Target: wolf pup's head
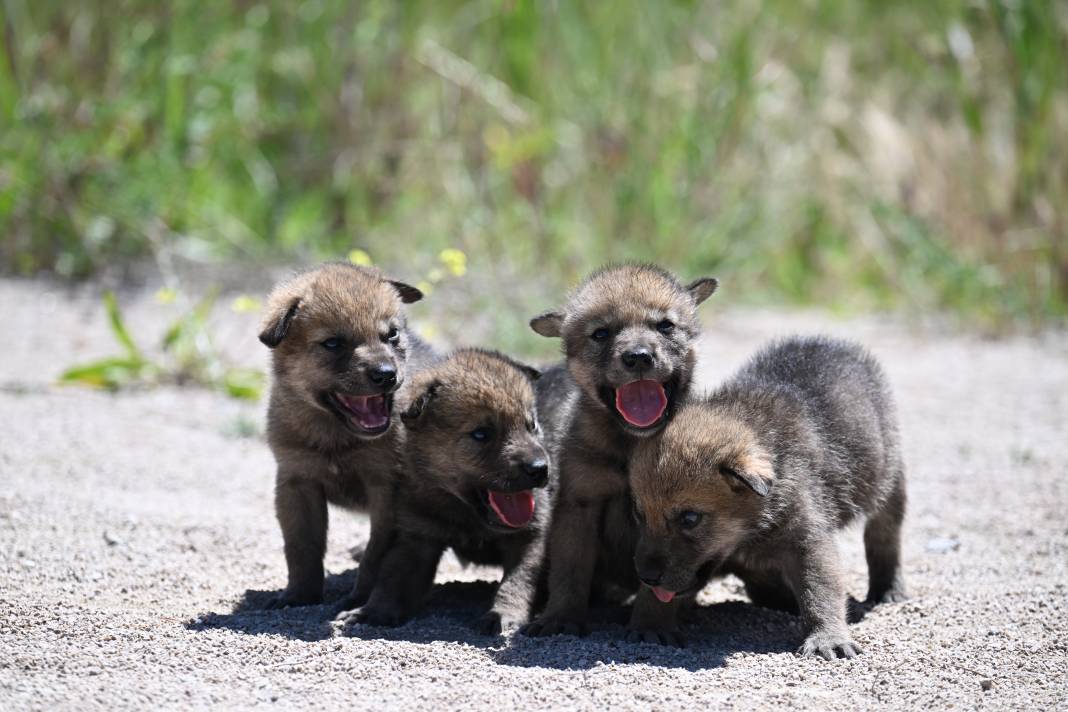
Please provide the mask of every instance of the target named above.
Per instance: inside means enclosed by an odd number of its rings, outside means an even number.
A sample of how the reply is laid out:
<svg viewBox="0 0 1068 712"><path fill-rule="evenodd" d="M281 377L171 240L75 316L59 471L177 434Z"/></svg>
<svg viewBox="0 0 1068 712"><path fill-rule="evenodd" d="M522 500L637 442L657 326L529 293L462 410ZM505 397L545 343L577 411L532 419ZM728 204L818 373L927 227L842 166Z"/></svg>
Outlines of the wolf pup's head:
<svg viewBox="0 0 1068 712"><path fill-rule="evenodd" d="M418 374L407 391L409 402L401 415L407 432L406 447L410 475L468 505L486 527L497 532L523 529L533 520L536 503L535 491L549 483L550 462L537 419L534 385L538 372L501 354L477 349L460 349L434 368Z"/></svg>
<svg viewBox="0 0 1068 712"><path fill-rule="evenodd" d="M404 379L408 340L403 304L418 301L423 296L417 288L384 277L376 270L334 262L303 273L276 287L269 297L259 339L273 351L274 387L286 392L288 408L306 408L311 416L329 414L338 427L363 439L377 438L391 428L393 395Z"/></svg>
<svg viewBox="0 0 1068 712"><path fill-rule="evenodd" d="M609 411L622 428L633 435L644 436L658 431L671 417L679 401L689 389L696 356L692 345L700 330L696 308L716 290L717 280L710 278L700 278L685 286L664 269L647 265L625 265L606 268L594 273L576 290L562 309L544 313L531 320L533 330L546 337L561 337L568 367L573 377L586 394Z"/></svg>
<svg viewBox="0 0 1068 712"><path fill-rule="evenodd" d="M664 602L677 595L695 593L734 549L760 527L766 499L775 479L772 456L760 445L754 432L735 416L709 408L706 403L685 404L660 437L640 442L632 456L629 475L640 533L634 561L639 578Z"/></svg>

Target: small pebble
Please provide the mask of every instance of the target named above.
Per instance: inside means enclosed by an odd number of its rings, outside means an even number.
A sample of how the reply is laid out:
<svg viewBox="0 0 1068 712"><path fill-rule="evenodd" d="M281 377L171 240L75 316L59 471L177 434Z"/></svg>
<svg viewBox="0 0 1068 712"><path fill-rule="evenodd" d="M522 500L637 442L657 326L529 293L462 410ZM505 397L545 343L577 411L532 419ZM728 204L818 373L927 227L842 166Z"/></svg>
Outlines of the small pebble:
<svg viewBox="0 0 1068 712"><path fill-rule="evenodd" d="M961 543L958 539L946 537L936 537L930 539L926 545L926 551L933 553L947 553L959 549Z"/></svg>

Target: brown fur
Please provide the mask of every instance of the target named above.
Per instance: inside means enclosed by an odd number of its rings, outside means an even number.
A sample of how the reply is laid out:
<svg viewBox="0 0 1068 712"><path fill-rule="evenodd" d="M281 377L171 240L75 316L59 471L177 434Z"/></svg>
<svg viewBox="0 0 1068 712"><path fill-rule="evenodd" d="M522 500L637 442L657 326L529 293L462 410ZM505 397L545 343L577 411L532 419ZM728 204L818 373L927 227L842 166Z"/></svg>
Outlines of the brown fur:
<svg viewBox="0 0 1068 712"><path fill-rule="evenodd" d="M550 370L539 384L539 406L560 471L560 492L555 505L548 545L549 597L544 611L524 631L531 635L583 632L592 591L613 587L632 592L638 584L631 564L636 536L626 472L631 450L638 441L657 432L671 417L689 390L696 355L692 344L700 329L696 307L716 289L716 281L705 277L683 287L672 274L651 265L629 265L607 268L590 276L571 297L563 310L548 312L532 320L531 327L541 335L562 337L566 366ZM669 403L660 419L646 428L633 427L615 410L614 389L638 378L663 382ZM628 365L626 356L640 352L649 356L646 365Z"/></svg>
<svg viewBox="0 0 1068 712"><path fill-rule="evenodd" d="M404 466L397 480L392 510L396 536L366 605L343 616L357 622L395 626L415 613L430 588L440 556L450 546L462 560L504 566L504 575L491 610L479 620L480 629L492 634L527 621L532 606L542 556L541 543L549 513L549 497L546 487L551 481L548 454L543 445L535 406L534 378L538 372L495 352L463 348L439 365L417 375L407 396L409 402L402 417L405 425ZM502 522L488 505L486 491L507 492L533 491L535 498L534 519L523 528L513 528ZM472 436L477 430L487 437L481 441Z"/></svg>
<svg viewBox="0 0 1068 712"><path fill-rule="evenodd" d="M277 462L276 513L283 533L289 584L272 606L303 605L322 602L323 562L327 528L327 503L369 511L373 521L387 511L388 484L395 455L395 428L388 424L382 433L363 432L334 399L336 393L358 396L385 394L388 401L403 382L409 358L424 362L433 358L428 347L407 331L402 304L422 298L418 290L405 284L387 280L375 270L344 264L327 264L299 275L276 287L269 297L259 339L272 348L273 380L267 418L267 439ZM374 383L371 377L371 369L394 368L396 383ZM330 339L339 339L339 347L331 351L323 345ZM370 585L366 564L359 577Z"/></svg>

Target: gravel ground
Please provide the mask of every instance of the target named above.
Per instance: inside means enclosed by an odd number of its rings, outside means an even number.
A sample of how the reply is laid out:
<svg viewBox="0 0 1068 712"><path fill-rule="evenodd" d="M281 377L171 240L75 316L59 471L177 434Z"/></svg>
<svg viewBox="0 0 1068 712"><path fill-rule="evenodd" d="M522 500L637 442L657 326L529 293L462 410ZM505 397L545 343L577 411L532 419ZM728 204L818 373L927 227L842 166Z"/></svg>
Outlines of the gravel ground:
<svg viewBox="0 0 1068 712"><path fill-rule="evenodd" d="M332 624L326 606L269 613L257 609L285 579L280 537L271 509L272 459L261 438L263 409L199 390L169 388L112 395L50 385L65 365L114 352L94 288L62 289L45 282L0 281L7 342L0 352L0 581L0 709L250 706L381 708L676 708L693 705L743 709L942 708L1068 709L1068 430L1068 337L1060 333L993 341L884 319L842 320L824 314L734 310L718 295L708 307L699 381L708 387L732 372L755 347L774 335L822 331L858 338L882 358L897 393L910 481L910 509L905 532L905 564L912 600L875 609L853 627L866 655L832 663L794 658L800 632L793 617L749 606L735 580L707 587L686 651L621 643L620 611L598 611L601 623L589 638L497 639L475 635L467 624L491 594L492 569L465 569L451 559L442 564L433 598L420 618L397 630ZM346 549L367 537L361 518L335 512L327 561L331 595L347 589L355 573ZM257 366L265 362L265 351L255 340L255 316L220 312L214 326L223 350ZM144 291L122 295L136 334L159 334L170 314ZM863 596L865 577L859 530L842 534L850 592Z"/></svg>

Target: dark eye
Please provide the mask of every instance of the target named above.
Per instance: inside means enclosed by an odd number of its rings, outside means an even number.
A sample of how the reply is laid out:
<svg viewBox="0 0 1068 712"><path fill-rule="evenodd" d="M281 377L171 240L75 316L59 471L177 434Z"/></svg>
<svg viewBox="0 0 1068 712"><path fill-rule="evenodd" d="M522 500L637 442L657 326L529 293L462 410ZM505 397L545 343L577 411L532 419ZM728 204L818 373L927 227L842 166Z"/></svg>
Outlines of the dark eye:
<svg viewBox="0 0 1068 712"><path fill-rule="evenodd" d="M529 432L533 433L537 433L539 430L539 424L535 418L529 418L526 423L526 427Z"/></svg>
<svg viewBox="0 0 1068 712"><path fill-rule="evenodd" d="M469 433L471 438L478 442L486 442L490 440L492 436L492 430L487 427L479 427Z"/></svg>
<svg viewBox="0 0 1068 712"><path fill-rule="evenodd" d="M399 342L400 335L398 330L394 327L391 327L386 335L382 337L383 342L387 342L391 344L395 344Z"/></svg>
<svg viewBox="0 0 1068 712"><path fill-rule="evenodd" d="M602 341L608 338L610 334L609 330L607 328L601 327L592 332L591 338L596 341Z"/></svg>
<svg viewBox="0 0 1068 712"><path fill-rule="evenodd" d="M668 334L672 333L675 328L675 324L671 321L667 319L663 319L655 326L659 332L663 334Z"/></svg>
<svg viewBox="0 0 1068 712"><path fill-rule="evenodd" d="M337 351L342 345L342 340L337 337L331 337L321 342L321 346L326 349L330 351Z"/></svg>
<svg viewBox="0 0 1068 712"><path fill-rule="evenodd" d="M692 529L700 523L703 517L701 513L690 511L684 511L678 515L677 519L679 526L683 529Z"/></svg>

